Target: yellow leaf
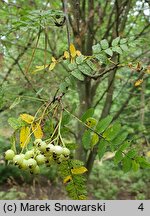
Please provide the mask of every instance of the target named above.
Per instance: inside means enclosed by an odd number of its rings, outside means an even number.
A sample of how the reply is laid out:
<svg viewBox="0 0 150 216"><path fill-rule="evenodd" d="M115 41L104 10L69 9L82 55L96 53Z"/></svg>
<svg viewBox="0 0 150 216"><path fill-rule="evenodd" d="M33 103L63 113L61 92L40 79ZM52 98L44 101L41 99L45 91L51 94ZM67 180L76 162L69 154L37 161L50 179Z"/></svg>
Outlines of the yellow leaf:
<svg viewBox="0 0 150 216"><path fill-rule="evenodd" d="M20 114L21 119L26 122L30 124L34 121L34 117L28 114Z"/></svg>
<svg viewBox="0 0 150 216"><path fill-rule="evenodd" d="M69 52L67 51L64 52L64 56L67 60L70 56L69 55Z"/></svg>
<svg viewBox="0 0 150 216"><path fill-rule="evenodd" d="M36 66L36 69L32 72L34 73L42 70L48 67L50 65L44 65L40 66Z"/></svg>
<svg viewBox="0 0 150 216"><path fill-rule="evenodd" d="M26 146L27 146L28 142L29 144L30 138L30 128L27 126L23 126L20 131L20 147L23 148Z"/></svg>
<svg viewBox="0 0 150 216"><path fill-rule="evenodd" d="M81 53L78 49L76 52L77 57L78 56L82 55L81 54Z"/></svg>
<svg viewBox="0 0 150 216"><path fill-rule="evenodd" d="M76 51L75 47L71 42L70 47L70 52L72 57L74 58L76 55Z"/></svg>
<svg viewBox="0 0 150 216"><path fill-rule="evenodd" d="M57 62L57 61L53 56L52 58L52 62Z"/></svg>
<svg viewBox="0 0 150 216"><path fill-rule="evenodd" d="M99 140L99 137L95 132L92 136L91 140L91 144L92 146L96 145Z"/></svg>
<svg viewBox="0 0 150 216"><path fill-rule="evenodd" d="M53 70L56 64L56 62L52 62L49 67L50 72L52 70Z"/></svg>
<svg viewBox="0 0 150 216"><path fill-rule="evenodd" d="M136 81L134 85L137 86L139 86L143 81L143 79L140 79Z"/></svg>
<svg viewBox="0 0 150 216"><path fill-rule="evenodd" d="M43 137L43 133L41 127L39 123L34 122L31 126L32 128L32 132L33 132L36 139L41 139Z"/></svg>
<svg viewBox="0 0 150 216"><path fill-rule="evenodd" d="M82 167L75 168L71 169L72 174L82 174L88 171L87 168L82 166Z"/></svg>
<svg viewBox="0 0 150 216"><path fill-rule="evenodd" d="M70 176L65 177L63 181L64 184L69 183L72 179L73 178L69 175Z"/></svg>

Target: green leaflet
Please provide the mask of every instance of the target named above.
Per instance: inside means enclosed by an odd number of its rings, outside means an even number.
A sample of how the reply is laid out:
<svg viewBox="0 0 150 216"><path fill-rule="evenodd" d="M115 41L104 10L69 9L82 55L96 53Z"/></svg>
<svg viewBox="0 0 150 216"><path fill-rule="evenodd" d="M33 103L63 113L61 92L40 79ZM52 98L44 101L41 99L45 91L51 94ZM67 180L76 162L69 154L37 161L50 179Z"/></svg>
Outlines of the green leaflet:
<svg viewBox="0 0 150 216"><path fill-rule="evenodd" d="M125 173L131 170L132 166L132 159L128 158L129 157L124 157L122 161L123 170Z"/></svg>
<svg viewBox="0 0 150 216"><path fill-rule="evenodd" d="M78 66L78 68L82 73L86 75L90 75L92 73L92 69L86 64L85 63L83 64Z"/></svg>
<svg viewBox="0 0 150 216"><path fill-rule="evenodd" d="M123 155L121 151L118 151L115 153L114 162L116 165L122 161L123 157Z"/></svg>
<svg viewBox="0 0 150 216"><path fill-rule="evenodd" d="M87 118L92 117L94 114L94 108L90 108L82 115L81 120L81 121L85 122Z"/></svg>
<svg viewBox="0 0 150 216"><path fill-rule="evenodd" d="M129 158L134 159L135 157L136 155L137 157L137 151L134 149L132 149L126 154Z"/></svg>
<svg viewBox="0 0 150 216"><path fill-rule="evenodd" d="M84 75L79 71L81 70L76 69L70 73L76 78L81 81L84 81Z"/></svg>
<svg viewBox="0 0 150 216"><path fill-rule="evenodd" d="M130 141L128 140L126 141L124 141L122 145L121 145L119 149L121 150L119 151L123 151L127 149L130 145Z"/></svg>
<svg viewBox="0 0 150 216"><path fill-rule="evenodd" d="M121 49L124 51L128 51L128 46L126 44L122 44L121 46L120 44Z"/></svg>
<svg viewBox="0 0 150 216"><path fill-rule="evenodd" d="M106 140L103 139L102 138L98 144L98 154L99 160L103 157L106 151L108 143Z"/></svg>
<svg viewBox="0 0 150 216"><path fill-rule="evenodd" d="M134 160L132 160L132 168L134 172L138 171L139 169L139 163L138 163Z"/></svg>
<svg viewBox="0 0 150 216"><path fill-rule="evenodd" d="M100 53L101 49L101 47L99 43L97 44L92 46L93 53L95 54Z"/></svg>
<svg viewBox="0 0 150 216"><path fill-rule="evenodd" d="M77 69L77 64L75 63L70 63L69 65L68 63L68 68L71 70Z"/></svg>
<svg viewBox="0 0 150 216"><path fill-rule="evenodd" d="M113 52L111 48L109 48L103 51L108 54L110 56L114 55L113 54Z"/></svg>
<svg viewBox="0 0 150 216"><path fill-rule="evenodd" d="M82 137L82 143L85 149L90 149L91 145L91 132L89 130L85 130Z"/></svg>
<svg viewBox="0 0 150 216"><path fill-rule="evenodd" d="M106 64L107 64L107 59L106 55L102 54L96 54L95 57L97 59L101 62L99 63Z"/></svg>
<svg viewBox="0 0 150 216"><path fill-rule="evenodd" d="M112 46L117 46L120 40L120 37L115 38L112 42Z"/></svg>
<svg viewBox="0 0 150 216"><path fill-rule="evenodd" d="M91 60L87 59L86 62L89 67L94 71L98 70L97 69L96 64L94 64Z"/></svg>
<svg viewBox="0 0 150 216"><path fill-rule="evenodd" d="M115 122L115 123L108 128L107 128L103 134L104 137L108 140L109 140L109 141L114 139L117 135L117 133L118 135L121 129L121 124L119 122Z"/></svg>
<svg viewBox="0 0 150 216"><path fill-rule="evenodd" d="M119 46L116 46L112 47L112 49L113 51L118 53L121 54L122 54L122 50Z"/></svg>
<svg viewBox="0 0 150 216"><path fill-rule="evenodd" d="M20 118L16 119L18 118L10 117L8 120L9 125L15 130L16 130L25 125Z"/></svg>
<svg viewBox="0 0 150 216"><path fill-rule="evenodd" d="M107 128L110 124L113 118L112 116L108 116L99 121L96 127L96 131L97 133L101 133L105 130L107 129Z"/></svg>
<svg viewBox="0 0 150 216"><path fill-rule="evenodd" d="M109 44L107 40L105 39L101 41L100 42L102 49L107 49L109 46Z"/></svg>
<svg viewBox="0 0 150 216"><path fill-rule="evenodd" d="M112 140L111 141L111 149L113 150L117 149L115 148L118 147L122 142L123 144L123 142L127 137L128 133L125 131L126 132L122 132L117 135L117 137L116 137Z"/></svg>
<svg viewBox="0 0 150 216"><path fill-rule="evenodd" d="M82 55L78 56L76 59L76 63L78 64L82 64L84 60L84 56Z"/></svg>
<svg viewBox="0 0 150 216"><path fill-rule="evenodd" d="M122 38L121 40L120 38L120 44L123 44L127 42L127 39L126 38Z"/></svg>

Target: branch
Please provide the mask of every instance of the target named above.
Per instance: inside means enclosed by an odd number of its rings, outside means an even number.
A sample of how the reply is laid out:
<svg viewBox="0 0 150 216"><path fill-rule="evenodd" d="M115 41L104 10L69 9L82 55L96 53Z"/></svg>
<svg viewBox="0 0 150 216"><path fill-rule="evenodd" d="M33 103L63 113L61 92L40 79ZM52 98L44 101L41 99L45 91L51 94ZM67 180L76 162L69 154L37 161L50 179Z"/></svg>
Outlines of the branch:
<svg viewBox="0 0 150 216"><path fill-rule="evenodd" d="M113 66L104 70L102 73L95 75L86 75L86 76L91 78L95 80L96 80L102 77L109 72L112 71L117 68L119 63L117 64L116 64Z"/></svg>

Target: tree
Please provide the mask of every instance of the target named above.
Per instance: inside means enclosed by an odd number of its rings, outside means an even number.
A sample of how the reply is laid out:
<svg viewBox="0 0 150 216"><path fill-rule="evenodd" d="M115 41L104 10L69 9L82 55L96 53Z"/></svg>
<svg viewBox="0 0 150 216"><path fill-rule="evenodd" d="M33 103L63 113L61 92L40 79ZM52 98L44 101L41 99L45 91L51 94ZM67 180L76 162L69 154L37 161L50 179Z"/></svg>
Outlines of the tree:
<svg viewBox="0 0 150 216"><path fill-rule="evenodd" d="M88 176L92 169L94 161L98 154L100 159L107 150L116 151L115 160L116 164L121 162L124 170L128 171L132 168L136 171L139 166L146 167L149 165L144 158L138 155L140 148L135 151L134 147L129 145L128 138L128 133L121 128L121 124L130 124L130 119L127 119L128 115L132 117L136 107L126 111L127 107L132 105L133 101L141 101L142 106L139 106L140 113L136 112L146 133L141 131L141 136L147 137L146 127L144 123L146 112L144 108L148 106L145 91L148 87L149 83L148 78L149 74L148 59L149 49L147 49L149 42L146 37L149 33L149 21L146 12L150 5L145 1L103 1L86 0L84 1L68 1L64 0L60 6L60 1L51 4L37 1L19 2L14 3L2 1L2 12L3 18L1 22L4 24L1 28L2 34L1 38L2 46L2 57L5 53L5 58L9 64L1 83L3 87L1 97L6 94L5 88L10 86L9 82L18 83L15 79L22 75L20 82L18 96L11 96L11 100L15 100L11 107L12 109L18 105L25 97L33 97L37 99L36 108L42 101L42 105L36 114L30 115L23 108L21 112L27 115L21 115L19 119L10 118L9 122L15 130L19 130L23 148L29 142L28 137L34 133L35 138L42 139L44 130L48 140L52 141L58 137L57 142L64 143L61 133L67 138L71 136L78 145L76 152L76 157L79 161L69 161L69 171L73 174L65 173L66 167L62 167L62 171L65 182L71 182L67 189L71 191L72 187L72 179L75 178L75 182L84 182L81 176L80 180L71 175L81 174L88 171ZM67 99L72 99L73 91L77 95L74 99L78 107L76 112L74 112L73 102L69 103ZM67 128L67 124L70 120L70 117L77 120L77 125L73 124L74 129ZM52 116L53 118L51 131L45 129ZM3 103L0 112L4 112L11 104ZM84 192L75 198L83 198ZM24 102L28 111L31 108ZM10 17L6 20L9 11ZM16 66L19 71L19 75L16 71ZM138 120L133 123L139 124ZM142 85L142 92L139 91ZM12 76L13 71L16 73ZM119 119L120 123L115 120ZM53 43L54 39L57 43ZM21 87L25 85L25 89ZM64 131L68 129L67 133ZM50 133L50 139L48 133Z"/></svg>

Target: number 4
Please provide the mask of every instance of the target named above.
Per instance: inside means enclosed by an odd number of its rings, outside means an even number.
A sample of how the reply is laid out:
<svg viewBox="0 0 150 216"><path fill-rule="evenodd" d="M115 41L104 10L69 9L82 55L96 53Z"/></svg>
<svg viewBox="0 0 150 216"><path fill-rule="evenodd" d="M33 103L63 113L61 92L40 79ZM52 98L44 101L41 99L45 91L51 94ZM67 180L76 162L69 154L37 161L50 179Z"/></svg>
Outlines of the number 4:
<svg viewBox="0 0 150 216"><path fill-rule="evenodd" d="M138 208L139 210L143 211L144 210L143 203L141 203Z"/></svg>

